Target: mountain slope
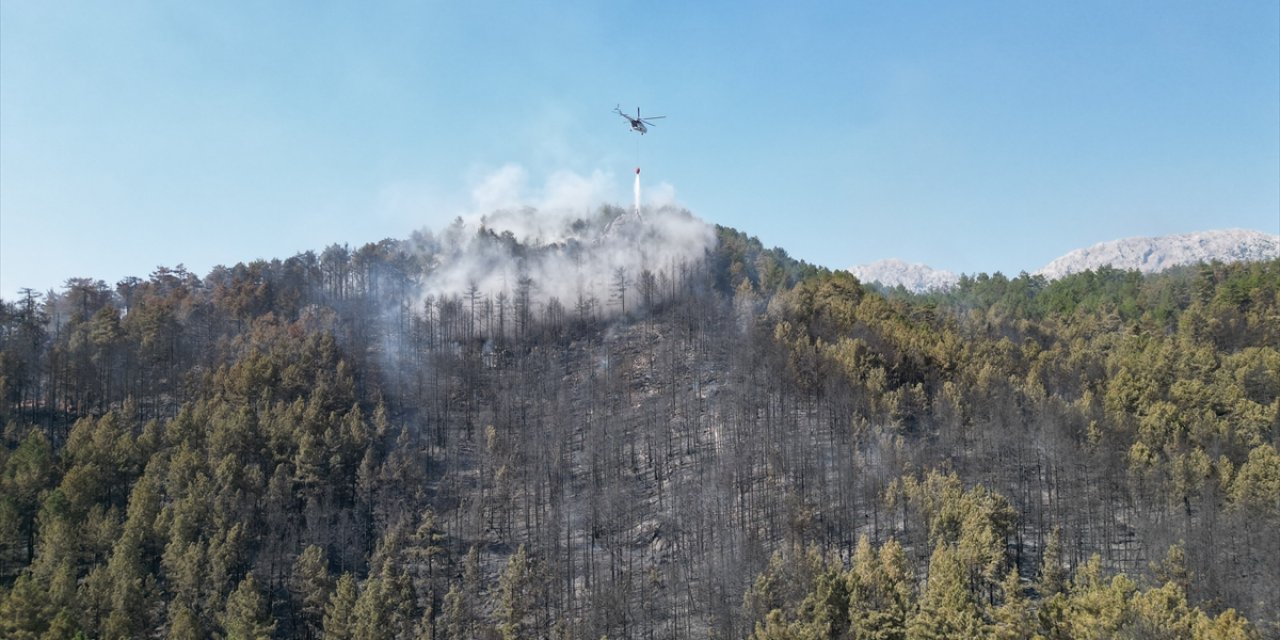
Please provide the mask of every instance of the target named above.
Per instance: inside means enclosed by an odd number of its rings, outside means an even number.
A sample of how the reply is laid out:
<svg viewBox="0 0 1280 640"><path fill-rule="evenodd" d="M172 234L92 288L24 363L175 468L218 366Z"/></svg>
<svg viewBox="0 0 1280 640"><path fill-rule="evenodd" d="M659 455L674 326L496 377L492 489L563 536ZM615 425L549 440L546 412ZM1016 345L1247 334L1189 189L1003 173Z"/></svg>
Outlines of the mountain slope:
<svg viewBox="0 0 1280 640"><path fill-rule="evenodd" d="M704 237L696 218L605 208L587 219L564 217L570 235L533 211L498 212L472 226L460 221L441 232L217 268L205 277L167 267L112 289L99 279L71 279L64 290L0 305L0 637L132 637L232 634L251 625L276 638L353 636L382 638L827 637L831 620L884 620L885 635L905 638L908 627L949 638L937 614L938 575L984 633L987 619L1021 621L1013 637L1080 637L1094 632L1098 597L1116 598L1111 636L1159 635L1168 629L1235 628L1213 637L1280 637L1280 510L1273 481L1280 462L1271 434L1280 390L1272 371L1280 355L1280 260L1145 277L1131 272L1079 275L1037 288L1026 278L971 278L943 296L886 296L724 226L692 254L675 255L671 236ZM1147 563L1168 556L1152 583Z"/></svg>
<svg viewBox="0 0 1280 640"><path fill-rule="evenodd" d="M1280 256L1280 236L1245 229L1226 229L1158 237L1137 237L1110 241L1072 251L1052 261L1035 273L1053 279L1090 269L1095 269L1107 265L1123 270L1135 269L1144 273L1154 273L1171 267L1213 260L1232 262L1265 260Z"/></svg>

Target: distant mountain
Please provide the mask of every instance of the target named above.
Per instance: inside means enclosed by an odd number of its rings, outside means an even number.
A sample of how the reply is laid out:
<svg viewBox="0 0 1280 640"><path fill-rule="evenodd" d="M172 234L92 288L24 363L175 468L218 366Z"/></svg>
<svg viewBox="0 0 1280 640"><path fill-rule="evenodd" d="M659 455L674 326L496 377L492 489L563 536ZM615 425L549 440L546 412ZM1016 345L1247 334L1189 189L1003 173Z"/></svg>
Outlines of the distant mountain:
<svg viewBox="0 0 1280 640"><path fill-rule="evenodd" d="M918 293L933 290L946 289L958 282L958 276L950 271L935 269L926 265L917 263L909 263L896 259L888 259L852 267L848 270L864 282L876 282L888 287L902 286L910 291Z"/></svg>
<svg viewBox="0 0 1280 640"><path fill-rule="evenodd" d="M1034 273L1052 280L1075 273L1108 265L1118 269L1155 273L1172 267L1205 261L1240 262L1266 260L1280 257L1280 236L1246 229L1225 229L1157 237L1135 237L1104 242L1085 248L1074 250L1050 262ZM898 259L887 259L852 267L848 270L864 282L875 283L892 288L900 285L915 293L946 289L956 284L959 278L955 273L918 263L908 263Z"/></svg>
<svg viewBox="0 0 1280 640"><path fill-rule="evenodd" d="M1153 273L1176 266L1214 260L1230 262L1268 260L1280 256L1280 236L1245 229L1226 229L1157 237L1136 237L1105 242L1072 251L1052 261L1035 273L1052 280L1075 273L1108 265L1118 269L1135 269L1144 273Z"/></svg>

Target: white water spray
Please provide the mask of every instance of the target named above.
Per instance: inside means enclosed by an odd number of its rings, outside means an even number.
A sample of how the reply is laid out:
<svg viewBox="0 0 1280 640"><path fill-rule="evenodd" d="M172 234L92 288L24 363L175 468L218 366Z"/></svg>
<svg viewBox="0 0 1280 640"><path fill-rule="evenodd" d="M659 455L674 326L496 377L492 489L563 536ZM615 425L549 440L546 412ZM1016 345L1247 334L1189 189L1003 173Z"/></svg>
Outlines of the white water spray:
<svg viewBox="0 0 1280 640"><path fill-rule="evenodd" d="M634 210L637 215L640 215L641 199L640 174L640 169L638 166L635 171L634 194Z"/></svg>

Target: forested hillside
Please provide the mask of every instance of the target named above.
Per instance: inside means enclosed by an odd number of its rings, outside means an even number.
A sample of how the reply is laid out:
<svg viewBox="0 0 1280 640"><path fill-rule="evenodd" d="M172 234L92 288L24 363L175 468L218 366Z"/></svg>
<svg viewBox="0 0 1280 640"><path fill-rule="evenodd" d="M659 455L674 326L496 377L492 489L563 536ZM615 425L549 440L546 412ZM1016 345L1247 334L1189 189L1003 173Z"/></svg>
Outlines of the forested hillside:
<svg viewBox="0 0 1280 640"><path fill-rule="evenodd" d="M952 292L917 296L869 290L849 274L809 266L726 227L699 258L610 264L605 292L548 281L552 253L583 263L575 245L531 246L506 233L455 226L442 233L217 268L203 277L176 266L112 285L86 277L0 305L0 637L19 638L601 638L1277 637L1280 628L1280 261L1190 266L1151 276L1102 268L1047 282L1041 277L966 276ZM521 267L495 291L479 285L473 268L454 287L440 286L438 275L455 272L463 248L478 246ZM620 211L604 209L600 220L616 231Z"/></svg>

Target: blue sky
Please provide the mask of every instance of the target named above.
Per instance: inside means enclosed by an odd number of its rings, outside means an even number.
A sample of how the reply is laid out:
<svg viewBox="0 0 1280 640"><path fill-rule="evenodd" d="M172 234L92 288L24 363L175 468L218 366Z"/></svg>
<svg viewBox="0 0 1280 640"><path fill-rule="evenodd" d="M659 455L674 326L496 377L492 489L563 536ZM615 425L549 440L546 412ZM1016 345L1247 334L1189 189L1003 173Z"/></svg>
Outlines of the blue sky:
<svg viewBox="0 0 1280 640"><path fill-rule="evenodd" d="M180 263L203 276L212 266L407 235L420 227L439 228L469 206L471 189L502 167L522 167L532 192L554 175L570 172L603 180L611 203L630 202L632 166L642 164L647 185L665 182L696 216L746 231L809 261L835 268L892 257L962 272L1033 270L1068 250L1115 238L1236 227L1280 233L1280 5L1273 0L1228 2L1048 2L608 3L44 2L9 0L0 5L0 296L11 297L22 286L44 290L77 275L114 281ZM610 111L617 104L669 116L641 139Z"/></svg>

